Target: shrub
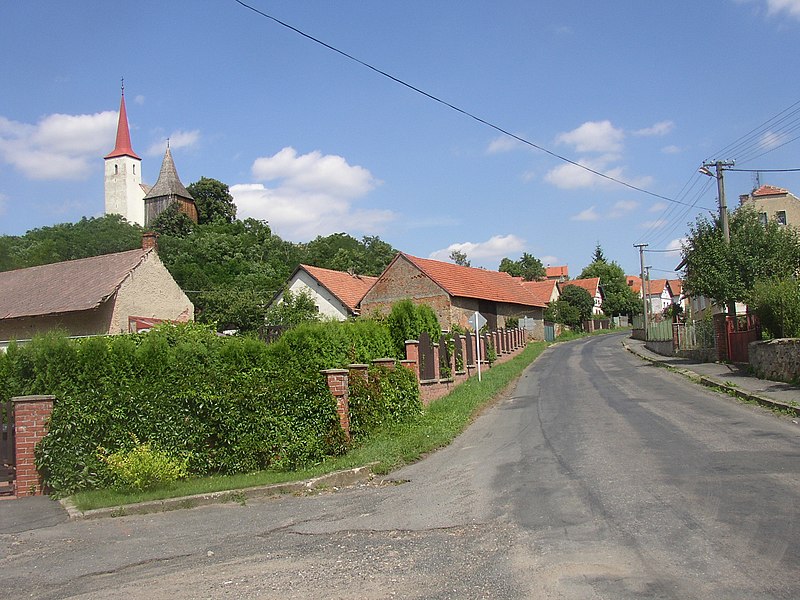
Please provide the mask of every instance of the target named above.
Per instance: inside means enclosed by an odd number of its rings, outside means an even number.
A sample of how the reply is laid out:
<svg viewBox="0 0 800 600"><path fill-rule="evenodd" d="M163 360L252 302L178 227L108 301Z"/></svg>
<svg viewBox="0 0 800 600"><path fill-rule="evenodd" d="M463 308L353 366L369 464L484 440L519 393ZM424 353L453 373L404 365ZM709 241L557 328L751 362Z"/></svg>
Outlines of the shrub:
<svg viewBox="0 0 800 600"><path fill-rule="evenodd" d="M430 335L432 340L437 341L442 330L435 313L431 307L424 304L416 305L409 299L405 299L393 305L387 321L391 337L394 343L395 357L404 357L405 351L405 341L413 339L418 339L421 332L425 331Z"/></svg>
<svg viewBox="0 0 800 600"><path fill-rule="evenodd" d="M409 421L423 413L416 376L411 370L404 368L388 369L382 366L371 366L366 377L355 375L351 377L349 402L351 435L354 441L358 442L387 427Z"/></svg>
<svg viewBox="0 0 800 600"><path fill-rule="evenodd" d="M135 444L133 448L109 454L102 447L97 451L101 461L106 464L113 478L115 487L140 491L171 483L187 476L188 458L181 460L171 457L167 453L152 448L150 443L140 443L136 435L131 435Z"/></svg>
<svg viewBox="0 0 800 600"><path fill-rule="evenodd" d="M772 337L800 337L800 287L794 278L781 279L777 278L756 281L748 301L748 306L751 311L758 315L762 325Z"/></svg>

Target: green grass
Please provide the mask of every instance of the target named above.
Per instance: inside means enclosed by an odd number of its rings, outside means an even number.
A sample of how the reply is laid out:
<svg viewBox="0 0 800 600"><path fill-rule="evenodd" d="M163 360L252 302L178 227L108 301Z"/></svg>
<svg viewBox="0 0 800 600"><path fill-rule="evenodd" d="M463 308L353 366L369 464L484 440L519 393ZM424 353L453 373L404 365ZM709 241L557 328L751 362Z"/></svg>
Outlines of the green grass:
<svg viewBox="0 0 800 600"><path fill-rule="evenodd" d="M447 396L432 403L421 417L412 422L385 430L341 457L334 457L307 469L292 472L262 471L257 473L189 479L156 489L139 492L125 492L114 490L96 490L77 493L71 499L81 511L111 506L118 506L151 500L157 500L304 480L335 471L373 464L373 471L383 474L418 460L425 455L450 443L483 409L494 401L547 347L546 342L535 342L530 344L518 355L509 361L496 365L482 374L481 383L474 377L458 386ZM576 339L581 334L572 334L569 339Z"/></svg>

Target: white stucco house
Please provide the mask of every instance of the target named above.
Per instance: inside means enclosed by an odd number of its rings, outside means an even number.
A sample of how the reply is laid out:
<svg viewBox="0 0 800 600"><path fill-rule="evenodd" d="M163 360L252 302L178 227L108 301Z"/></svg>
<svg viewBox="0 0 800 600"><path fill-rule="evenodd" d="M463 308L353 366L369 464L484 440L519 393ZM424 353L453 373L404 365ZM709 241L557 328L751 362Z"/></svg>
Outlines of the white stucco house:
<svg viewBox="0 0 800 600"><path fill-rule="evenodd" d="M377 280L377 277L364 276L302 264L295 269L285 287L294 295L306 292L312 299L316 305L321 316L340 320L359 315L359 304L367 292ZM283 301L284 294L282 290L273 300L271 304L274 305Z"/></svg>

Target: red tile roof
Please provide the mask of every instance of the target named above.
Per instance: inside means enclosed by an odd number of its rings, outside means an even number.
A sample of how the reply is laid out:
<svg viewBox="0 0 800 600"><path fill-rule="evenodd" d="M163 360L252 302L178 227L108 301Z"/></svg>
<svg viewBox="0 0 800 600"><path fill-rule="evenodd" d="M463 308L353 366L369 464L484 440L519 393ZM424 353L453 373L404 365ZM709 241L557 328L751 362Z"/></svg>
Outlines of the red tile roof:
<svg viewBox="0 0 800 600"><path fill-rule="evenodd" d="M757 189L752 192L752 197L757 197L773 195L780 195L789 194L788 190L769 185L763 185Z"/></svg>
<svg viewBox="0 0 800 600"><path fill-rule="evenodd" d="M649 281L648 291L648 295L652 296L655 295L657 296L662 294L663 291L667 285L667 279L657 279Z"/></svg>
<svg viewBox="0 0 800 600"><path fill-rule="evenodd" d="M563 283L562 286L565 287L572 285L585 289L593 299L596 296L599 289L600 278L598 277L593 278L570 280Z"/></svg>
<svg viewBox="0 0 800 600"><path fill-rule="evenodd" d="M642 285L641 278L637 276L626 275L626 282L628 286L633 292L638 294L641 293Z"/></svg>
<svg viewBox="0 0 800 600"><path fill-rule="evenodd" d="M136 249L128 251L4 272L0 272L0 319L5 319L63 313L93 309L99 306L114 294L133 269L137 267L151 250Z"/></svg>
<svg viewBox="0 0 800 600"><path fill-rule="evenodd" d="M504 272L494 271L462 266L435 260L415 257L401 252L395 260L403 257L415 266L448 293L452 296L539 307L543 308L547 305L536 297L517 279Z"/></svg>
<svg viewBox="0 0 800 600"><path fill-rule="evenodd" d="M538 302L546 305L548 303L553 299L555 291L555 297L558 297L557 289L558 283L555 279L551 280L523 282L521 283L525 286Z"/></svg>
<svg viewBox="0 0 800 600"><path fill-rule="evenodd" d="M345 272L327 269L302 264L297 268L304 270L342 302L351 312L355 312L359 303L367 292L377 280L377 277L355 275Z"/></svg>
<svg viewBox="0 0 800 600"><path fill-rule="evenodd" d="M545 267L546 277L549 279L568 278L568 266L549 266Z"/></svg>
<svg viewBox="0 0 800 600"><path fill-rule="evenodd" d="M669 279L668 284L673 296L680 296L682 293L682 280L678 279Z"/></svg>

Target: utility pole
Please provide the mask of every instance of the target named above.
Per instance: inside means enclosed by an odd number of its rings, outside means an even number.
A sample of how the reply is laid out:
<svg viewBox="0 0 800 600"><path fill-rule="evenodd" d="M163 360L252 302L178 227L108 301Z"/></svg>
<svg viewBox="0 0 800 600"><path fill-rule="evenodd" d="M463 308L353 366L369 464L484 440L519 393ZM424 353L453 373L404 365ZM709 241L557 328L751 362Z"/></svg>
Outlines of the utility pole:
<svg viewBox="0 0 800 600"><path fill-rule="evenodd" d="M726 246L730 246L730 235L728 213L725 195L723 174L725 169L734 166L734 161L718 161L704 162L700 170L702 174L715 177L717 182L720 219L724 239ZM730 301L727 308L728 314L733 320L736 329L736 311L735 302ZM715 171L713 174L709 169L714 167Z"/></svg>
<svg viewBox="0 0 800 600"><path fill-rule="evenodd" d="M640 257L640 268L641 286L644 305L643 306L645 341L647 341L649 326L648 306L649 304L647 296L648 296L649 286L646 286L644 256L644 249L649 245L645 243L642 243L633 245L639 249Z"/></svg>

